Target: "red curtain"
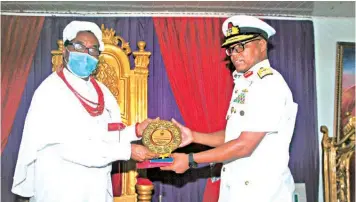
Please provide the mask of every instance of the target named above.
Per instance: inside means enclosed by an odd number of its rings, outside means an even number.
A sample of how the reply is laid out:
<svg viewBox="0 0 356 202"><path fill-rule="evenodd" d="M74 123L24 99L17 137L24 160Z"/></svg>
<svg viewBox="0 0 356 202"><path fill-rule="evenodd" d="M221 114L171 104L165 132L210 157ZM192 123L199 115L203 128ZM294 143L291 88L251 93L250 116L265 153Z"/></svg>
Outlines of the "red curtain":
<svg viewBox="0 0 356 202"><path fill-rule="evenodd" d="M194 18L189 17L169 18L162 18L156 17L154 21L155 28L159 42L162 55L172 90L181 113L186 125L193 130L204 132L213 132L225 128L226 122L225 117L231 95L233 85L231 75L227 68L225 68L225 53L221 46L221 41L223 37L221 30L221 25L225 19L219 18L204 18L200 17ZM208 180L207 186L204 196L204 201L217 201L219 187L212 183Z"/></svg>
<svg viewBox="0 0 356 202"><path fill-rule="evenodd" d="M16 113L27 79L40 35L45 17L37 17L5 16L1 16L1 22L2 24L1 31L1 103L2 107L1 112L1 153L2 153L6 145Z"/></svg>

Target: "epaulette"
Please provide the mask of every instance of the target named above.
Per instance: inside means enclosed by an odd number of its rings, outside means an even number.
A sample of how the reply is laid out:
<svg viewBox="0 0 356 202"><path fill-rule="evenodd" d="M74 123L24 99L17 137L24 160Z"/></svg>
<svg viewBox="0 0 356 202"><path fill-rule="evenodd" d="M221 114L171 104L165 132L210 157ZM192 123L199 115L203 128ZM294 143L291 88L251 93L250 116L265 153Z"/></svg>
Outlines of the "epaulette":
<svg viewBox="0 0 356 202"><path fill-rule="evenodd" d="M260 78L261 79L268 75L273 75L273 72L271 68L269 67L261 67L258 71L257 73Z"/></svg>

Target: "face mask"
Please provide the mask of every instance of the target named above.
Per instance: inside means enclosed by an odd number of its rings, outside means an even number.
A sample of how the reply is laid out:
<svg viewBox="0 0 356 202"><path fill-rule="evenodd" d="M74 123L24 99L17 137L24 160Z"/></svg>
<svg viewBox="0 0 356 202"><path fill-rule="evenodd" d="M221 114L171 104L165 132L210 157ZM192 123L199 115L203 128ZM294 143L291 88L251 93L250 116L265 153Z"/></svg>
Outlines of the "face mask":
<svg viewBox="0 0 356 202"><path fill-rule="evenodd" d="M98 59L97 59L90 55L85 53L77 52L69 52L69 58L67 64L68 69L75 75L78 77L83 78L89 77L96 68L97 67Z"/></svg>

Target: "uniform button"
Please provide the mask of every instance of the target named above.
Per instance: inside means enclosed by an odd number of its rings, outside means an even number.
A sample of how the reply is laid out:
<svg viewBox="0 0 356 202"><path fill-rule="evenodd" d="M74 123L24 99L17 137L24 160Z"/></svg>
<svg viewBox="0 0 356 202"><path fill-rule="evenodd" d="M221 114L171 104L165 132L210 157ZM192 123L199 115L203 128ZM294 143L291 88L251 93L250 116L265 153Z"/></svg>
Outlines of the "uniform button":
<svg viewBox="0 0 356 202"><path fill-rule="evenodd" d="M225 172L225 167L223 167L222 171Z"/></svg>
<svg viewBox="0 0 356 202"><path fill-rule="evenodd" d="M241 116L245 116L243 115L245 114L243 110L241 110L240 113Z"/></svg>
<svg viewBox="0 0 356 202"><path fill-rule="evenodd" d="M249 181L245 181L245 185L248 185L249 183Z"/></svg>

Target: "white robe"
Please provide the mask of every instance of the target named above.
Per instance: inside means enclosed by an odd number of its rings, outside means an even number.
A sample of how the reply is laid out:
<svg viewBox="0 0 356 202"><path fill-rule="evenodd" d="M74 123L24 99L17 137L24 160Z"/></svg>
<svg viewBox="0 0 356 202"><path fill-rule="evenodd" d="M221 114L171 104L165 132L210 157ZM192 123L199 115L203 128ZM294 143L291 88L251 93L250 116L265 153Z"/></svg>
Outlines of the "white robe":
<svg viewBox="0 0 356 202"><path fill-rule="evenodd" d="M47 78L43 82L35 92L26 118L19 154L14 176L12 192L25 197L31 197L30 202L113 202L111 175L111 163L118 160L129 160L131 155L131 147L130 142L138 139L135 134L135 126L130 126L120 132L108 132L108 123L121 122L120 110L115 98L103 84L99 83L104 95L105 107L103 114L94 118L88 113L75 96L68 88L55 71ZM71 74L68 70L64 69L64 74L67 80L77 92L89 100L97 102L97 94L90 81L85 81Z"/></svg>

